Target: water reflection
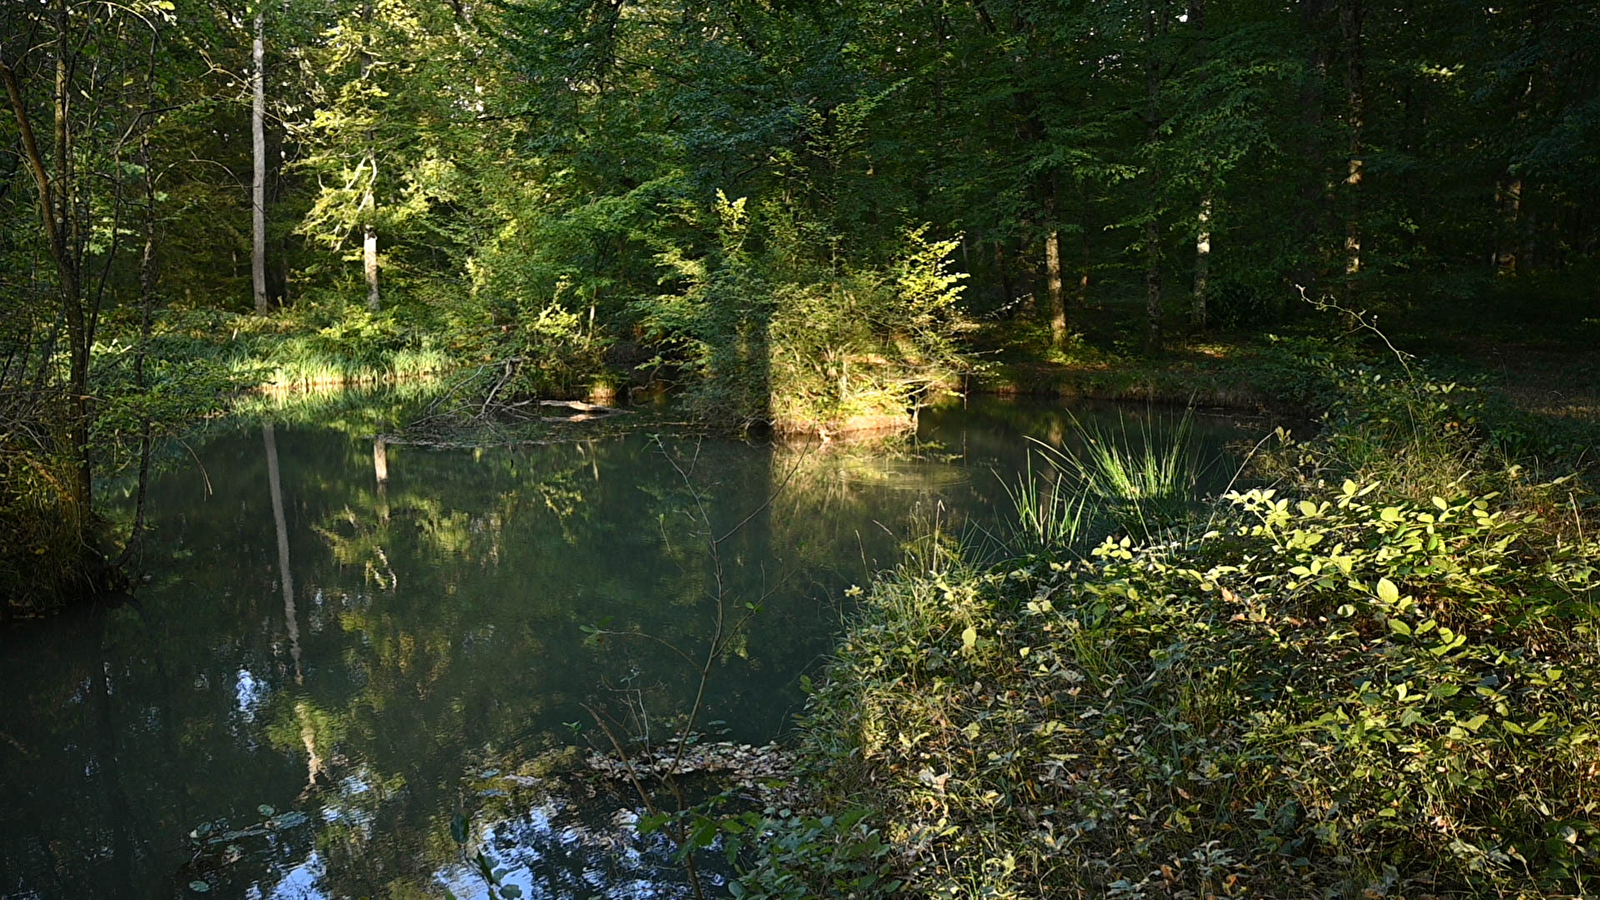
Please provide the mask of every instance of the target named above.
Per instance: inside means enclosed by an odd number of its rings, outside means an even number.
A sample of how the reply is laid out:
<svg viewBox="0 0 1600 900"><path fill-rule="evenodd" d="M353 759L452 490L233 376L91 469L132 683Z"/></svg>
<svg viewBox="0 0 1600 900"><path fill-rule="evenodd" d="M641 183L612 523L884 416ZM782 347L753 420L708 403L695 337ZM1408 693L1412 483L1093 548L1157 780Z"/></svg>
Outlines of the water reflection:
<svg viewBox="0 0 1600 900"><path fill-rule="evenodd" d="M610 641L600 653L583 645L581 626L595 622L694 648L707 640L715 574L692 530L698 496L718 533L733 531L723 549L728 595L740 604L762 597L761 612L712 678L705 719L726 722L729 738L760 743L779 733L802 699L797 683L837 634L843 588L898 560L908 528L937 514L947 529L995 528L1010 505L1002 485L1023 467L1026 434L1062 441L1066 420L1059 408L991 403L925 415L917 453L667 440L691 476L686 484L646 434L513 449L433 451L394 445L375 455L370 425L257 425L215 433L193 448L211 489L193 465L165 473L150 486L150 559L161 561L135 606L90 611L0 633L0 897L385 897L482 896L450 831L457 811L478 811L481 846L529 896L680 897L666 851L612 823L623 798L549 793L534 798L486 795L467 777L495 760L528 759L589 736L566 723L585 722L584 702L640 711L643 726L665 729L694 692L697 673L650 641ZM1213 450L1239 433L1229 422L1204 422L1197 431Z"/></svg>

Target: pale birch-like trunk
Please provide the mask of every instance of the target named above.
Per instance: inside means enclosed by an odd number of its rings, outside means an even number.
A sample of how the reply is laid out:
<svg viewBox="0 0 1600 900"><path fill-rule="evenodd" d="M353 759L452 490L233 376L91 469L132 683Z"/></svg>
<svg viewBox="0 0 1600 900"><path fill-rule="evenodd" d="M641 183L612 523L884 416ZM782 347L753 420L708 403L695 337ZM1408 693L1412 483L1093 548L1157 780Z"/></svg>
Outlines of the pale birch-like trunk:
<svg viewBox="0 0 1600 900"><path fill-rule="evenodd" d="M252 281L255 311L263 316L269 311L266 278L266 262L265 187L267 167L265 134L264 19L265 2L263 0L254 17L252 92L252 111L251 115L253 168L252 193Z"/></svg>

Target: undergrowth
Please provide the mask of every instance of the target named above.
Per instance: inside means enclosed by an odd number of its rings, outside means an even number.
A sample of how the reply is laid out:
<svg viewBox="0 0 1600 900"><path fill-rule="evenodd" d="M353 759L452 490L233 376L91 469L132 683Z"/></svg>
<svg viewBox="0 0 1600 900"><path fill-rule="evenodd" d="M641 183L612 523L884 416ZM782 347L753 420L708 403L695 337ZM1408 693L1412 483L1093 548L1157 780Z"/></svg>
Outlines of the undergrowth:
<svg viewBox="0 0 1600 900"><path fill-rule="evenodd" d="M1057 544L987 569L954 561L905 567L878 580L812 699L802 727L802 751L821 811L872 810L798 850L780 826L738 890L753 897L819 895L961 897L1535 897L1590 894L1600 874L1600 631L1595 620L1600 553L1594 499L1576 477L1533 478L1534 468L1513 463L1455 386L1333 366L1327 431L1311 443L1284 442L1261 458L1258 473L1275 480L1219 497L1209 511L1149 537L1124 527L1084 555Z"/></svg>

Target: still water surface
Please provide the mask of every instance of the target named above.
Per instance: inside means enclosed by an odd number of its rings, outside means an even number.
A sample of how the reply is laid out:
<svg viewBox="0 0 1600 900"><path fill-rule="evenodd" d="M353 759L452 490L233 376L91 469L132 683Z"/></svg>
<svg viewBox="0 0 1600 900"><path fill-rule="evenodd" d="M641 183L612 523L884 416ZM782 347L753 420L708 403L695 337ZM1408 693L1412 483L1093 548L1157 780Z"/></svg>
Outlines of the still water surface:
<svg viewBox="0 0 1600 900"><path fill-rule="evenodd" d="M502 769L564 745L599 743L583 703L664 733L692 695L698 675L661 644L630 638L585 646L584 625L641 632L702 653L714 618L715 572L694 519L698 495L718 535L742 524L721 547L729 609L760 604L744 636L713 677L703 721L723 739L759 743L779 738L804 700L799 681L830 650L847 612L844 589L901 560L906 538L932 523L980 548L1004 539L1011 506L1005 489L1025 467L1030 436L1058 443L1073 432L1067 412L1057 405L989 400L926 413L910 446L822 449L628 433L516 448L457 450L390 447L386 488L375 483L372 443L342 418L310 424L251 422L197 437L149 487L148 580L133 603L0 631L0 898L393 897L483 896L450 833L457 812L476 813L471 828L527 897L675 897L684 890L663 849L613 824L619 798L555 792L537 801L505 801L495 779ZM1193 428L1213 491L1233 472L1223 445L1260 429L1203 417ZM1172 416L1144 410L1074 407L1079 419L1172 425Z"/></svg>

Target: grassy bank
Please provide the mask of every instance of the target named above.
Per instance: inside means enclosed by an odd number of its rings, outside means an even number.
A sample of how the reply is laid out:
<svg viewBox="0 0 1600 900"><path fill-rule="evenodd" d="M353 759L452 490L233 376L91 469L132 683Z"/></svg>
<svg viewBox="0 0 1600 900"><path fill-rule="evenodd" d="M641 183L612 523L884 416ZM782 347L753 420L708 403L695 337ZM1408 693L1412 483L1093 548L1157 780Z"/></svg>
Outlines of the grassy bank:
<svg viewBox="0 0 1600 900"><path fill-rule="evenodd" d="M1135 522L1085 551L1063 545L982 568L954 553L906 567L875 582L812 703L802 730L804 755L823 810L872 810L795 853L783 827L747 880L748 893L790 897L847 886L858 896L997 897L1535 897L1588 894L1600 876L1600 638L1595 607L1600 555L1594 501L1576 477L1542 478L1510 458L1506 445L1448 385L1369 374L1331 381L1328 427L1315 442L1279 444L1259 461L1257 487L1231 493L1182 526L1145 537Z"/></svg>

